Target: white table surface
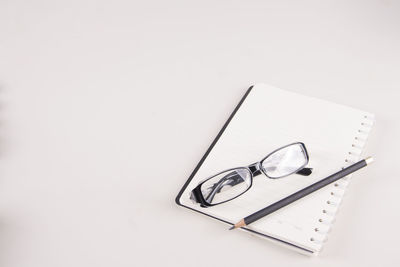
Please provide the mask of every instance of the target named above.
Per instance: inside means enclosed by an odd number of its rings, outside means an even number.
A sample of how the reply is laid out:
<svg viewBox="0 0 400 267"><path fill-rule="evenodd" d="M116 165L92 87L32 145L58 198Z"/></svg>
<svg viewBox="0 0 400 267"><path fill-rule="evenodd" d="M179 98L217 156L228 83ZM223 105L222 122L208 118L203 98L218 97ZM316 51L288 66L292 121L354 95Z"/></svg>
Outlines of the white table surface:
<svg viewBox="0 0 400 267"><path fill-rule="evenodd" d="M400 266L399 231L400 174L398 165L400 124L400 6L398 1L154 1L49 1L6 0L0 2L0 267L141 266ZM365 152L377 160L363 175L355 175L324 249L318 257L309 258L239 231L229 233L224 225L176 206L173 199L247 88L257 82L265 82L285 89L351 106L375 113L377 120Z"/></svg>

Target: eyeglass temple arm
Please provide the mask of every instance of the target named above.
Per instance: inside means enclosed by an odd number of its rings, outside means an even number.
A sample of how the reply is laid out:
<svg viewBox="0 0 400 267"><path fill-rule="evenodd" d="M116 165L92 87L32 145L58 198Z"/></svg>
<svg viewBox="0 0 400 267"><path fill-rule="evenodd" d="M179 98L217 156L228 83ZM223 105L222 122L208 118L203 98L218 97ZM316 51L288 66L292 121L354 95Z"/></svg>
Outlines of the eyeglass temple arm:
<svg viewBox="0 0 400 267"><path fill-rule="evenodd" d="M304 168L300 170L295 173L301 175L306 176L310 176L308 175L312 174L313 168Z"/></svg>
<svg viewBox="0 0 400 267"><path fill-rule="evenodd" d="M205 197L205 200L210 203L211 203L216 194L216 193L221 192L220 191L225 184L224 183L229 179L232 181L228 184L231 186L234 186L243 182L243 180L240 176L240 175L229 176L229 173L228 175L220 179L220 181L216 183L212 186L211 190L207 197ZM313 168L308 168L306 167L296 172L296 174L298 174L304 176L309 176L312 172ZM250 169L252 172L253 177L257 176L262 173L261 172L260 170L253 170L251 167ZM196 198L199 198L195 196L194 192L192 192L191 197L192 198L193 196L193 200L196 200L196 202L200 203L202 202ZM194 189L195 190L198 188Z"/></svg>
<svg viewBox="0 0 400 267"><path fill-rule="evenodd" d="M210 193L206 198L206 202L207 200L210 204L211 203L215 195L220 192L223 187L223 186L227 185L234 186L243 182L244 182L240 175L237 174L233 176L229 176L229 173L228 175L222 178L221 179L218 183L214 184L212 189ZM309 176L312 172L313 168L304 168L300 170L295 173L304 176ZM251 170L254 178L256 176L262 173L258 170L255 171ZM231 181L228 183L224 183L229 180Z"/></svg>
<svg viewBox="0 0 400 267"><path fill-rule="evenodd" d="M228 179L231 179L231 181L228 185L233 186L239 184L243 182L243 179L241 179L240 175L228 176L229 174L228 175L222 178L221 179L218 183L214 184L212 190L207 198L207 201L212 192L213 195L212 198L214 197L215 193L219 193L222 188L223 183ZM296 174L298 174L304 176L309 176L312 172L313 168L308 168L306 167L296 172ZM255 171L251 170L252 172L253 177L257 176L257 175L261 174L261 171L257 170ZM236 180L235 178L236 176Z"/></svg>
<svg viewBox="0 0 400 267"><path fill-rule="evenodd" d="M296 174L298 174L304 176L308 176L313 173L312 172L313 168L310 168L306 167L296 172ZM261 171L252 166L249 166L249 167L252 172L253 177L257 176L261 174Z"/></svg>
<svg viewBox="0 0 400 267"><path fill-rule="evenodd" d="M245 181L238 174L231 176L233 175L228 174L228 175L223 177L220 181L214 184L211 190L211 191L205 199L207 202L211 203L216 194L220 192L223 187L223 186L227 185L234 186L243 182ZM304 176L309 176L312 172L312 168L304 168L300 170L295 173ZM262 173L258 170L252 173L254 178L256 176ZM226 182L230 180L230 181L231 182L227 183Z"/></svg>

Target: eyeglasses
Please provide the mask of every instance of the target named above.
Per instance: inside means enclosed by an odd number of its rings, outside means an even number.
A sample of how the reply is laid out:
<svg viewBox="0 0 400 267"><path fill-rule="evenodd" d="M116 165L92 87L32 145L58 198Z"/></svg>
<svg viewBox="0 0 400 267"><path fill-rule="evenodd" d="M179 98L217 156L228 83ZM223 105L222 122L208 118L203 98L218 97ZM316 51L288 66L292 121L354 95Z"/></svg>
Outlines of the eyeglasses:
<svg viewBox="0 0 400 267"><path fill-rule="evenodd" d="M305 146L302 142L297 142L282 147L270 153L259 162L250 165L246 167L240 167L226 170L215 175L203 181L195 188L191 191L190 199L196 203L200 203L200 207L208 207L217 205L235 199L249 190L252 185L254 177L263 173L269 178L274 179L282 178L295 173L306 176L312 174L312 168L305 168L309 161L309 157Z"/></svg>

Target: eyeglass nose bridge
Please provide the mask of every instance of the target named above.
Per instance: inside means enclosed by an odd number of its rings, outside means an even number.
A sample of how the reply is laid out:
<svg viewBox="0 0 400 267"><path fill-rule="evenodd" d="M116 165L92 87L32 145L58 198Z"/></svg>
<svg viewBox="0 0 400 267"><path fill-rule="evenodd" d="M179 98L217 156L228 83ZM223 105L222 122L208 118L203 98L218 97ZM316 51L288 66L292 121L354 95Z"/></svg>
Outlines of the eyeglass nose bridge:
<svg viewBox="0 0 400 267"><path fill-rule="evenodd" d="M251 172L253 177L260 175L262 173L260 169L260 162L255 162L257 163L250 164L248 167Z"/></svg>

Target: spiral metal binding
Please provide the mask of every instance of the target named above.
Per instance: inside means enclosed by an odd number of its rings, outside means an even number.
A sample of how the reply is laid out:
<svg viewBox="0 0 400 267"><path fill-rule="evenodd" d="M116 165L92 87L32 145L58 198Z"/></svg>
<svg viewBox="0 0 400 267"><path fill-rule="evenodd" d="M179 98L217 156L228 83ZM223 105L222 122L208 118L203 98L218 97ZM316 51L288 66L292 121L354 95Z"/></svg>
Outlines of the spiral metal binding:
<svg viewBox="0 0 400 267"><path fill-rule="evenodd" d="M340 204L346 188L349 183L349 178L348 176L341 179L330 186L331 189L329 197L325 204L320 217L316 223L316 227L314 229L314 235L310 237L310 241L317 244L321 244L327 241L326 234L330 231L335 219L335 215L338 209ZM342 169L358 161L360 157L368 136L370 130L373 125L374 119L372 116L364 115L362 121L349 151L344 162Z"/></svg>

